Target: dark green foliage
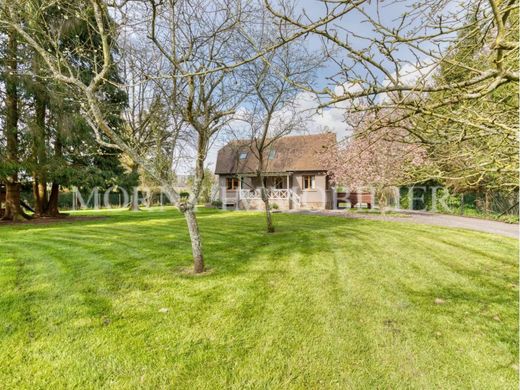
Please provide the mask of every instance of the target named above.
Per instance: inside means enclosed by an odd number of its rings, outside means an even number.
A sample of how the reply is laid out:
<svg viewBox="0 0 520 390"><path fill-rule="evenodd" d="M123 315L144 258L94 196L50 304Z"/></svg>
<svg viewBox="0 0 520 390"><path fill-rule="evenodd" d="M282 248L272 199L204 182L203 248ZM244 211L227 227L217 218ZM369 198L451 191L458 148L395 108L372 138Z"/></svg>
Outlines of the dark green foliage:
<svg viewBox="0 0 520 390"><path fill-rule="evenodd" d="M223 204L221 200L219 199L215 200L214 199L211 203L212 206L217 208L221 208Z"/></svg>
<svg viewBox="0 0 520 390"><path fill-rule="evenodd" d="M2 157L4 140L0 134L0 180L15 169L21 172L20 179L27 183L37 180L45 184L57 183L63 188L75 186L87 191L98 185L103 191L112 186L123 186L127 188L136 185L138 181L137 173L131 174L126 173L121 164L121 154L118 150L103 148L95 141L93 131L87 123L81 110L81 99L72 87L52 79L41 58L28 46L21 42L19 46L19 54L20 68L28 71L18 78L22 116L19 123L19 163L15 165L6 163ZM67 1L59 0L42 9L44 12L36 14L27 14L27 22L34 28L36 40L41 38L37 31L41 31L42 37L51 30L60 33L59 50L68 52L72 71L80 74L83 81L88 82L94 75L94 67L100 65L100 38L85 19L76 15L93 17L89 1ZM123 124L120 113L125 108L127 101L126 93L114 85L121 81L115 66L107 76L108 82L104 82L99 89L98 97L102 102L104 113L113 129L120 133ZM45 113L42 133L37 132L43 123L37 123L34 111L37 101L44 102ZM0 35L0 51L4 47L5 37ZM4 74L0 72L0 84ZM20 13L24 12L25 8L20 8ZM114 46L114 56L118 49Z"/></svg>

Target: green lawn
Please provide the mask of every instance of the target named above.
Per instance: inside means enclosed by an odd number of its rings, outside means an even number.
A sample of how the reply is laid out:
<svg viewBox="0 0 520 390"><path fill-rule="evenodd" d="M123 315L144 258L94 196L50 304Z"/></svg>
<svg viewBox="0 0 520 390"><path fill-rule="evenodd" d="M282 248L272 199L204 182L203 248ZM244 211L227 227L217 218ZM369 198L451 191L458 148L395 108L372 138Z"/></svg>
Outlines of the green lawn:
<svg viewBox="0 0 520 390"><path fill-rule="evenodd" d="M48 225L0 226L0 388L22 388L222 388L468 388L491 389L518 388L518 287L517 240L481 233L400 223L284 214L274 215L278 230L273 236L263 233L263 216L255 213L201 210L199 217L209 273L194 277L184 270L191 265L189 241L183 217L174 210L159 212L105 212L106 219ZM436 297L445 301L436 305Z"/></svg>

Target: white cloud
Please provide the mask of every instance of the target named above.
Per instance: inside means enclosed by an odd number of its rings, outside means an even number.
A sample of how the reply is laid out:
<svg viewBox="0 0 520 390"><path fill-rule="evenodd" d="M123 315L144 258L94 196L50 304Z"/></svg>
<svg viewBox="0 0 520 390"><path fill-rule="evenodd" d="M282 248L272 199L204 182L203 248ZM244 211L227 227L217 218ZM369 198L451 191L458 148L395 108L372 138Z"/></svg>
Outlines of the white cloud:
<svg viewBox="0 0 520 390"><path fill-rule="evenodd" d="M399 72L401 83L406 84L427 84L432 81L432 77L436 68L436 64L428 63L405 63L401 68ZM395 73L393 76L395 77Z"/></svg>
<svg viewBox="0 0 520 390"><path fill-rule="evenodd" d="M305 113L308 119L305 128L301 128L301 133L317 134L326 131L336 132L338 140L344 138L349 132L347 123L345 121L346 108L348 103L342 102L332 106L317 110L320 103L315 94L308 92L301 92L295 97L296 110ZM223 133L210 150L205 164L214 170L218 151L229 139L229 135ZM243 125L239 121L235 121L230 125L236 129ZM338 94L345 88L340 86L336 88ZM285 113L281 110L276 115L282 117ZM246 109L240 108L241 112Z"/></svg>
<svg viewBox="0 0 520 390"><path fill-rule="evenodd" d="M343 102L326 108L318 109L320 102L316 96L309 92L302 92L295 98L297 111L301 111L307 114L308 119L306 128L301 130L304 132L315 133L320 133L324 131L331 131L338 134L338 138L343 138L347 133L348 126L345 122L346 105Z"/></svg>
<svg viewBox="0 0 520 390"><path fill-rule="evenodd" d="M350 132L348 124L345 121L346 110L349 104L345 101L318 110L320 102L315 94L308 92L300 92L295 99L295 107L297 112L302 112L306 115L307 119L305 128L300 129L302 134L308 133L315 134L330 131L336 133L338 140L345 138ZM223 132L213 145L208 154L206 161L206 165L212 169L214 169L216 162L218 150L232 138L227 132ZM351 92L360 90L361 86L345 83L344 85L335 87L335 93L340 96L347 90ZM236 120L231 123L232 133L240 133L237 130L244 125L242 121ZM238 111L238 117L244 116L246 108L242 107ZM274 115L281 117L285 115L284 110L280 110Z"/></svg>

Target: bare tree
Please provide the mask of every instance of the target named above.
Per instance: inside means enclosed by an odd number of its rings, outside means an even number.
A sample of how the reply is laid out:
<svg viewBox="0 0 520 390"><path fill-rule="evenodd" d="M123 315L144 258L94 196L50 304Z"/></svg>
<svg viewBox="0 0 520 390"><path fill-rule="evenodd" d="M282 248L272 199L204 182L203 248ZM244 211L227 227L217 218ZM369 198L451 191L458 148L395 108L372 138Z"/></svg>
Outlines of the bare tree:
<svg viewBox="0 0 520 390"><path fill-rule="evenodd" d="M345 2L325 1L322 14L315 11L312 16L304 11L292 18L284 6L265 0L265 5L281 24L289 23L302 31L307 31L312 26L311 32L322 39L324 55L336 66L338 72L329 76L329 87L313 91L322 98L321 107L339 105L347 106L348 112L389 113L376 116L366 131L384 130L389 127L404 128L414 137L416 143L451 146L450 160L465 159L466 164L451 164L457 171L437 171L433 176L438 179L465 179L474 186L489 176L500 176L506 178L496 185L508 188L519 186L511 181L518 169L517 120L518 102L517 93L519 77L518 60L518 0L478 0L460 3L444 0L437 0L374 2L361 0ZM319 23L334 16L341 15L325 24ZM470 157L476 154L480 157L471 161Z"/></svg>
<svg viewBox="0 0 520 390"><path fill-rule="evenodd" d="M151 161L155 162L156 170L171 171L172 156L170 151L175 148L176 140L181 134L181 125L176 122L167 106L167 96L163 95L162 80L154 80L149 77L163 70L164 66L159 57L153 50L149 50L145 42L133 40L128 37L131 31L126 31L120 41L121 60L120 65L123 80L125 80L124 90L128 100L127 106L123 113L124 125L122 136L127 144ZM139 164L124 154L123 161L130 171L134 184L138 184L141 171ZM136 186L130 197L130 211L139 211L138 187ZM162 150L166 146L168 150Z"/></svg>
<svg viewBox="0 0 520 390"><path fill-rule="evenodd" d="M163 80L163 87L171 89L167 106L186 123L195 143L195 177L192 192L187 200L177 203L186 218L192 244L194 271L198 273L204 270L202 247L198 226L194 211L199 195L204 174L204 162L211 141L232 115L239 100L239 95L233 92L234 76L225 65L234 60L238 27L244 14L240 2L231 0L206 3L202 1L170 1L159 4L153 1L138 2L136 7L126 9L126 1L121 8L98 0L85 0L68 4L62 8L58 2L42 1L36 5L30 1L21 1L15 5L7 3L2 4L2 25L14 29L18 36L38 52L53 78L72 87L81 103L84 115L90 123L98 142L104 146L120 149L168 192L173 199L178 200L174 185L174 175L172 171L159 169L146 152L128 142L122 134L112 127L98 96L112 69L117 66L117 41L122 27L117 21L124 21L126 26L134 24L146 32L148 38L168 64L168 74L151 74L149 78ZM80 20L88 22L90 38L99 43L99 49L90 60L92 64L92 75L87 78L74 67L75 62L86 60L80 41L74 42L65 48L60 40L61 30ZM60 13L62 23L49 24L49 18ZM137 39L143 39L136 27ZM175 155L171 148L165 148L171 155ZM125 85L115 85L121 89Z"/></svg>
<svg viewBox="0 0 520 390"><path fill-rule="evenodd" d="M232 61L239 56L237 51L241 38L239 27L247 15L247 11L240 2L229 0L216 1L209 3L203 0L197 1L174 1L159 5L152 1L148 2L151 12L151 21L148 33L150 38L170 67L167 85L171 90L169 107L192 129L194 156L194 173L190 196L179 203L179 208L185 215L192 240L192 248L195 264L195 272L203 272L204 266L199 230L194 210L201 192L204 176L204 163L211 144L219 132L233 117L243 95L236 87L238 83L235 73L226 71L215 72L214 69Z"/></svg>
<svg viewBox="0 0 520 390"><path fill-rule="evenodd" d="M302 111L297 100L301 85L310 86L312 82L314 73L320 64L320 60L312 53L299 40L295 40L289 44L263 55L257 60L243 66L240 70L244 87L250 93L241 118L247 125L248 144L251 152L257 161L256 178L261 190L261 197L264 204L267 233L275 232L269 201L269 194L266 187L264 178L276 153L275 146L277 140L296 131L304 131L305 121L307 113ZM257 19L261 21L257 26L250 27L248 32L243 31L249 38L250 50L255 51L257 47L270 46L277 38L275 26L269 14L261 10ZM283 30L291 31L292 26L282 25Z"/></svg>

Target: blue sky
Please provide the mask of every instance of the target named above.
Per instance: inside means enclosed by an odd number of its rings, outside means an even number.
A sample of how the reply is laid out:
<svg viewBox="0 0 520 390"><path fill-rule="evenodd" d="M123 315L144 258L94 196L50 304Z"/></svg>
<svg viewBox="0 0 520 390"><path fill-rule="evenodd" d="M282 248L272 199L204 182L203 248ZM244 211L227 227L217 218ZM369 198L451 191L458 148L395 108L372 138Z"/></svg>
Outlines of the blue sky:
<svg viewBox="0 0 520 390"><path fill-rule="evenodd" d="M356 35L373 38L377 36L371 24L362 21L363 17L358 11L354 11L339 19L329 26L329 29L335 29L342 40L348 39L349 44L358 49L364 49L367 45L366 41L344 30L348 30ZM400 16L405 12L410 11L410 7L420 4L418 1L371 1L364 4L365 11L373 18L379 17L381 22L388 27L397 26L400 22ZM337 108L329 108L314 114L303 132L315 133L327 130L335 132L340 139L348 134L347 126L344 122L344 104ZM320 89L326 86L332 89L342 84L344 80L340 78L334 82L329 79L339 71L338 65L330 61L325 63L317 74L316 81L316 87ZM296 10L311 16L314 21L325 15L324 2L317 0L301 0L296 2ZM298 102L302 109L314 112L313 108L317 106L317 100L313 94L302 92L298 97ZM304 39L309 48L318 52L322 49L322 41L316 34L310 34ZM416 58L407 50L399 50L398 54L403 61L402 65L414 69ZM210 168L214 168L217 151L223 144L224 140L218 140L210 151L207 160L207 164ZM452 1L446 0L444 9L448 11L459 10L468 4L462 1ZM384 57L375 50L374 55L377 60L385 61ZM340 50L336 57L349 61ZM354 68L363 74L361 67L354 63ZM381 78L378 82L384 82L384 76L380 73ZM424 11L430 11L426 7ZM426 59L421 57L421 61Z"/></svg>

